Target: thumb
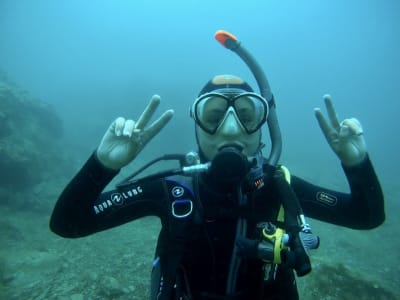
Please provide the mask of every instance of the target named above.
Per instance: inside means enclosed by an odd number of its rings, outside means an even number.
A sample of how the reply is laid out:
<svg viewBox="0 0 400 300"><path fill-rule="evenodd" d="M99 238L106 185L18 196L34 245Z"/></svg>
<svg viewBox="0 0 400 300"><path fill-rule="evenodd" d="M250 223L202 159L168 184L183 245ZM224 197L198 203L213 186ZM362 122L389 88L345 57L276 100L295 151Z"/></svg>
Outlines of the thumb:
<svg viewBox="0 0 400 300"><path fill-rule="evenodd" d="M340 125L343 132L344 133L348 136L352 136L354 135L359 136L363 134L363 130L361 124L358 119L354 118L350 118L342 121Z"/></svg>

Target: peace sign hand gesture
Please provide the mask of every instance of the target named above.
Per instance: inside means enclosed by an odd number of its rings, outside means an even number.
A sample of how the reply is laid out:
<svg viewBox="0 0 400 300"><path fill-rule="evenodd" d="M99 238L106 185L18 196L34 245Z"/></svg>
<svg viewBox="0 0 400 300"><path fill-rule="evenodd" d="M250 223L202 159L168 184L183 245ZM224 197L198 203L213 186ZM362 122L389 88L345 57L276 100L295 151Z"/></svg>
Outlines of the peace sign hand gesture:
<svg viewBox="0 0 400 300"><path fill-rule="evenodd" d="M147 124L153 115L160 102L160 97L154 94L144 111L136 122L130 119L126 120L122 116L113 121L103 137L101 142L96 152L96 154L99 160L104 166L114 170L118 170L130 163L153 137L158 134L163 127L168 123L174 114L174 110L167 110L159 118L146 128Z"/></svg>
<svg viewBox="0 0 400 300"><path fill-rule="evenodd" d="M341 122L339 122L336 112L331 99L330 95L325 95L324 99L330 121L330 125L319 108L315 108L315 114L321 128L321 129L329 144L341 161L346 166L353 166L362 162L367 155L367 147L363 135L363 131L360 122L355 118L346 119Z"/></svg>

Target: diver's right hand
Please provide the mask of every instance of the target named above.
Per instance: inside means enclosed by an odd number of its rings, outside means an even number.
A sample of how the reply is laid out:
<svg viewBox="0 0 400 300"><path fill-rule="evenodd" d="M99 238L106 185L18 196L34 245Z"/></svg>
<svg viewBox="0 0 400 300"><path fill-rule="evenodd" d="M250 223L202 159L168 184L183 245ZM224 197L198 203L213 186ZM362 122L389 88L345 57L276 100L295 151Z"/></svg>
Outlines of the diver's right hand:
<svg viewBox="0 0 400 300"><path fill-rule="evenodd" d="M111 169L118 170L130 163L150 140L168 123L174 114L174 110L168 110L163 113L160 118L155 121L149 126L146 129L145 127L153 115L160 102L160 98L158 95L154 95L140 117L136 122L130 119L126 120L122 117L117 118L110 126L103 137L101 142L96 151L97 159L106 167Z"/></svg>

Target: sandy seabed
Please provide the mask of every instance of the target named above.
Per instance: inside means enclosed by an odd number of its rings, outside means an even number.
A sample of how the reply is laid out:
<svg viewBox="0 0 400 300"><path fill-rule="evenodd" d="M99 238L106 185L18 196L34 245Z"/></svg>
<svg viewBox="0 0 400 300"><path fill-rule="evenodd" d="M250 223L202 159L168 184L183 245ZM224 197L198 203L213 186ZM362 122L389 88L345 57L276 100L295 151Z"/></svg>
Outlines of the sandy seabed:
<svg viewBox="0 0 400 300"><path fill-rule="evenodd" d="M144 218L117 228L79 239L63 239L50 232L48 225L51 206L34 211L2 205L0 223L0 299L50 299L73 300L112 299L148 299L148 289L153 253L160 226L157 218ZM378 228L370 231L356 231L325 224L310 219L315 232L321 236L321 248L312 252L313 271L308 275L297 280L301 299L366 299L400 299L400 271L397 232L398 220L389 217L385 224ZM393 190L386 202L395 203L396 191ZM388 213L399 211L398 206L387 206Z"/></svg>

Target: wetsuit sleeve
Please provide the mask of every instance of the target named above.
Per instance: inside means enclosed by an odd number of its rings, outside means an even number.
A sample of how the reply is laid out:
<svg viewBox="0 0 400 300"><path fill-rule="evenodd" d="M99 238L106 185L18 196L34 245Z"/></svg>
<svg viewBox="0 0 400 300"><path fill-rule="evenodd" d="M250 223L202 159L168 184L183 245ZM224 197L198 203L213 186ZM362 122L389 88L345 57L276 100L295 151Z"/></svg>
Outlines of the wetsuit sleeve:
<svg viewBox="0 0 400 300"><path fill-rule="evenodd" d="M349 167L342 166L349 183L351 193L344 193L323 188L307 182L295 176L292 176L291 184L299 199L301 205L306 216L330 223L355 229L371 229L376 227L383 223L385 219L384 202L383 192L373 167L368 156L359 166Z"/></svg>
<svg viewBox="0 0 400 300"><path fill-rule="evenodd" d="M148 215L154 215L161 216L161 212L163 208L164 181L160 179L138 185L129 185L123 188L102 193L103 190L119 172L104 167L98 160L95 154L93 154L62 192L53 210L50 221L50 229L60 236L72 238L85 236L100 231L117 226L141 217Z"/></svg>

